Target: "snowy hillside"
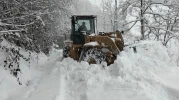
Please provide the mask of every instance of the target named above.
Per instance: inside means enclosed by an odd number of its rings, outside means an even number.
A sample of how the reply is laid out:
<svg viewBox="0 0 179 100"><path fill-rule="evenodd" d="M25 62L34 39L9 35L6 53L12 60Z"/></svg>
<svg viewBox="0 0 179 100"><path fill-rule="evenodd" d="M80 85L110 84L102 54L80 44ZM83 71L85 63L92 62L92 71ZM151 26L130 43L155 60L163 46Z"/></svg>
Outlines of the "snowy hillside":
<svg viewBox="0 0 179 100"><path fill-rule="evenodd" d="M86 62L80 62L75 61L70 58L64 59L61 62L62 50L58 51L52 52L50 58L34 72L34 75L38 75L38 77L33 78L30 83L26 86L15 86L16 88L11 89L7 89L8 82L2 81L0 85L0 100L179 100L179 69L174 62L171 62L166 49L160 42L152 41L143 41L138 43L134 44L137 48L137 53L133 53L133 49L126 47L125 50L118 55L117 59L114 64L109 66L101 65L96 65L94 64L90 65ZM9 82L14 80L7 75L7 74L5 75L9 78ZM1 72L5 73L5 71L1 68Z"/></svg>
<svg viewBox="0 0 179 100"><path fill-rule="evenodd" d="M42 66L40 65L45 63L44 62L48 59L46 55L42 53L36 54L38 53L31 52L30 61L27 61L23 58L28 58L29 56L29 52L28 52L23 49L20 50L20 54L24 56L20 57L19 63L19 67L20 71L17 72L17 76L14 75L15 68L17 68L16 63L12 63L9 59L15 59L11 57L15 56L10 52L9 52L13 47L15 50L18 49L17 46L13 45L11 45L6 41L4 40L0 45L1 45L0 52L0 100L5 100L10 97L7 95L15 95L19 89L28 87L29 86L34 82L36 81L39 76L40 78L41 72L42 74L41 70L43 70L38 66ZM6 51L2 49L4 47L8 47L9 49L10 50ZM6 65L5 60L9 60Z"/></svg>

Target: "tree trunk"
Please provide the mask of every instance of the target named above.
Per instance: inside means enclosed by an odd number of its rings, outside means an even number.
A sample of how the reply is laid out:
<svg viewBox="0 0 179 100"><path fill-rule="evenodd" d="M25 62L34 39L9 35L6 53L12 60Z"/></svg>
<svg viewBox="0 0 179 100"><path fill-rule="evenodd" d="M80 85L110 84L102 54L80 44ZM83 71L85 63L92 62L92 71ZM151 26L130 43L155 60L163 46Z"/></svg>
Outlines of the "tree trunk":
<svg viewBox="0 0 179 100"><path fill-rule="evenodd" d="M115 9L114 22L114 30L115 32L118 28L117 13L117 0L115 0Z"/></svg>
<svg viewBox="0 0 179 100"><path fill-rule="evenodd" d="M141 0L141 20L140 18L141 26L141 40L145 39L144 38L144 16L143 9L144 11L143 7L144 9L143 5L144 6L143 4L143 0Z"/></svg>

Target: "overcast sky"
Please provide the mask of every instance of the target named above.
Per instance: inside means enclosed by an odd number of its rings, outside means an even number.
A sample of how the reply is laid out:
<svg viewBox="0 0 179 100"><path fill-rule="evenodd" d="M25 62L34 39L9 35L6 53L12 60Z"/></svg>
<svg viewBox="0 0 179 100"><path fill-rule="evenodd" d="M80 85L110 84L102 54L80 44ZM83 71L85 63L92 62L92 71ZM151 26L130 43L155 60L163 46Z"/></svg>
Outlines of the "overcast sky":
<svg viewBox="0 0 179 100"><path fill-rule="evenodd" d="M93 4L99 6L100 6L100 4L102 0L88 0Z"/></svg>

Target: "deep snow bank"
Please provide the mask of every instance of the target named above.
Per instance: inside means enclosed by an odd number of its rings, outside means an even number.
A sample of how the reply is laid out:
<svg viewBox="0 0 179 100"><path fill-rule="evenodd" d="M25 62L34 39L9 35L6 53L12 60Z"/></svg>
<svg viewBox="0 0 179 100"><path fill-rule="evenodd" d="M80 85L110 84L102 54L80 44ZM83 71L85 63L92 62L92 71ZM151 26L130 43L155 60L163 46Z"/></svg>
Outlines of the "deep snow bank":
<svg viewBox="0 0 179 100"><path fill-rule="evenodd" d="M8 99L10 94L16 94L19 92L15 92L18 90L22 88L23 87L29 86L31 84L36 80L36 78L40 77L41 73L40 68L39 66L47 60L47 56L42 53L38 54L31 52L31 56L30 61L25 61L24 59L20 58L19 64L20 72L19 72L17 77L16 77L11 73L10 69L5 69L4 66L4 60L9 56L8 53L3 50L0 50L0 100L6 100ZM22 49L20 52L24 57L28 58L30 53ZM22 85L19 85L19 80ZM14 47L15 49L17 48L15 47ZM13 66L17 67L14 65L13 65Z"/></svg>
<svg viewBox="0 0 179 100"><path fill-rule="evenodd" d="M124 51L120 53L120 54L114 64L104 67L101 65L90 65L84 61L79 63L69 58L65 59L61 62L59 64L61 70L61 74L64 75L63 79L65 86L66 90L63 94L63 98L65 100L119 100L172 100L177 98L176 95L169 93L165 86L165 82L159 77L161 73L176 73L176 69L175 63L171 62L166 49L160 42L152 41L143 41L132 45L137 47L137 53L133 53L133 49L126 47Z"/></svg>

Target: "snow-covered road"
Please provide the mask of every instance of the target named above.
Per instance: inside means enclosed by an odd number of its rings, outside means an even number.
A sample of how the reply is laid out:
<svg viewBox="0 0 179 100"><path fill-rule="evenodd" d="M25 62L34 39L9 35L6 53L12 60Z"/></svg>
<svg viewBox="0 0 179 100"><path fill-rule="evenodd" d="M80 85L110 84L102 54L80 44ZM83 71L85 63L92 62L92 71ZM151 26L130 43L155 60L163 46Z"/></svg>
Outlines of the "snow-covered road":
<svg viewBox="0 0 179 100"><path fill-rule="evenodd" d="M134 53L131 48L127 48L122 52L121 52L114 64L109 66L92 64L90 65L86 62L77 62L70 58L63 59L63 61L61 61L62 52L57 52L52 55L44 64L39 67L42 71L42 75L31 81L28 85L21 88L16 91L18 92L13 91L9 94L8 98L2 100L179 100L179 68L174 66L175 64L171 63L167 54L164 47L159 43L143 43L143 45L137 47L137 53Z"/></svg>
<svg viewBox="0 0 179 100"><path fill-rule="evenodd" d="M57 53L52 55L46 63L40 66L42 68L43 68L44 73L42 75L40 79L39 77L39 80L34 83L36 84L32 86L30 90L26 92L24 96L22 96L22 99L16 99L19 100L56 100L56 98L57 98L60 87L60 75L61 75L59 71L60 67L59 65L58 67L58 61L60 61L60 60L62 56L61 57L61 52L57 52ZM58 55L60 56L57 56Z"/></svg>
<svg viewBox="0 0 179 100"><path fill-rule="evenodd" d="M60 79L60 74L58 70L59 70L58 67L58 65L52 66L52 69L48 69L50 70L46 72L48 73L43 74L43 75L36 84L35 86L30 89L22 99L23 100L56 100L56 98L58 94L60 84L59 77Z"/></svg>

